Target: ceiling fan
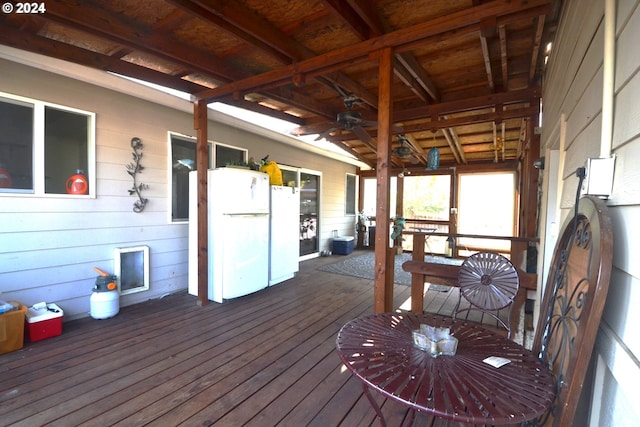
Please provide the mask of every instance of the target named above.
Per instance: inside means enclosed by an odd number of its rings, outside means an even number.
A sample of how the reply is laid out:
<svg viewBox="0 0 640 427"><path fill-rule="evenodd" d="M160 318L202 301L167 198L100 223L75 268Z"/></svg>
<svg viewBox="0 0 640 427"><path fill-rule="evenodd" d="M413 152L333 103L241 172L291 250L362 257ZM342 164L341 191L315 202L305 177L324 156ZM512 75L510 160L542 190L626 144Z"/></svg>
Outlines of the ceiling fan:
<svg viewBox="0 0 640 427"><path fill-rule="evenodd" d="M439 151L435 146L426 153L417 151L414 145L408 139L405 135L398 135L398 141L400 145L392 150L392 154L402 160L410 159L411 163L418 163L423 158L427 157L427 168L433 170L438 169L439 165Z"/></svg>
<svg viewBox="0 0 640 427"><path fill-rule="evenodd" d="M420 158L423 153L419 153L413 146L413 144L409 141L405 135L400 134L397 137L399 145L391 150L393 156L398 157L401 161L408 160L414 164L419 162Z"/></svg>
<svg viewBox="0 0 640 427"><path fill-rule="evenodd" d="M318 134L317 140L329 137L334 132L341 129L353 132L362 142L371 147L373 147L371 136L364 130L364 127L373 127L377 126L377 122L363 119L361 113L352 109L354 105L360 101L355 95L347 94L340 89L339 91L343 97L343 102L347 110L337 113L335 122L328 122L306 126L301 126L293 130L292 134L299 136L313 134Z"/></svg>

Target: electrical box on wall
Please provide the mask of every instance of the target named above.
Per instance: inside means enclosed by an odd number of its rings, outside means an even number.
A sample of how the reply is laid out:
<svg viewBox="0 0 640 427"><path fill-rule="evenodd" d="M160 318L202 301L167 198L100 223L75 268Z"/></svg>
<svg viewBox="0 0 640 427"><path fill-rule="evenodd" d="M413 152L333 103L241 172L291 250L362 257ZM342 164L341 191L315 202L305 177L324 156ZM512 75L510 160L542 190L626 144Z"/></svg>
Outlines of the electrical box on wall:
<svg viewBox="0 0 640 427"><path fill-rule="evenodd" d="M586 167L586 177L582 189L582 194L595 196L604 198L608 198L611 194L613 185L615 159L615 155L609 158L591 158L587 160Z"/></svg>

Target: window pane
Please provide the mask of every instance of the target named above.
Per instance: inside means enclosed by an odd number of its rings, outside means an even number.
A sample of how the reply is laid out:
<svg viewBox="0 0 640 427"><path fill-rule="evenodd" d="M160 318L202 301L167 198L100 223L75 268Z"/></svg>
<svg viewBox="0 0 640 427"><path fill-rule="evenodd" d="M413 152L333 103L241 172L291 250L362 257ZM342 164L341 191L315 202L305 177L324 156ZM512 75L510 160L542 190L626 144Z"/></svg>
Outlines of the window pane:
<svg viewBox="0 0 640 427"><path fill-rule="evenodd" d="M8 191L6 189L33 190L33 106L26 104L0 98L0 152L0 191Z"/></svg>
<svg viewBox="0 0 640 427"><path fill-rule="evenodd" d="M449 219L450 179L450 175L429 175L427 176L405 176L404 183L403 216L407 219L436 220L441 220L446 221Z"/></svg>
<svg viewBox="0 0 640 427"><path fill-rule="evenodd" d="M196 145L194 140L183 139L172 136L171 139L172 163L172 220L188 220L189 214L189 172L196 169L195 165L196 151Z"/></svg>
<svg viewBox="0 0 640 427"><path fill-rule="evenodd" d="M515 198L514 173L495 173L491 174L460 174L458 233L497 236L513 236L514 230L514 210ZM460 239L458 243L461 248L467 245L474 247L480 246L484 248L498 250L506 250L511 246L509 241L483 239Z"/></svg>
<svg viewBox="0 0 640 427"><path fill-rule="evenodd" d="M81 114L45 107L45 193L67 193L66 183L68 178L80 171L88 179L89 116Z"/></svg>
<svg viewBox="0 0 640 427"><path fill-rule="evenodd" d="M346 174L346 193L345 202L346 206L345 213L348 215L355 215L356 209L356 175Z"/></svg>
<svg viewBox="0 0 640 427"><path fill-rule="evenodd" d="M280 166L283 178L284 185L292 187L299 187L298 178L298 170L294 169L290 169L285 166Z"/></svg>
<svg viewBox="0 0 640 427"><path fill-rule="evenodd" d="M221 144L215 144L215 167L222 167L228 165L241 164L247 162L247 150L223 145Z"/></svg>
<svg viewBox="0 0 640 427"><path fill-rule="evenodd" d="M377 184L377 178L364 178L364 191L363 212L369 217L376 217ZM395 210L396 206L397 188L397 177L391 177L390 182L390 217L396 216Z"/></svg>

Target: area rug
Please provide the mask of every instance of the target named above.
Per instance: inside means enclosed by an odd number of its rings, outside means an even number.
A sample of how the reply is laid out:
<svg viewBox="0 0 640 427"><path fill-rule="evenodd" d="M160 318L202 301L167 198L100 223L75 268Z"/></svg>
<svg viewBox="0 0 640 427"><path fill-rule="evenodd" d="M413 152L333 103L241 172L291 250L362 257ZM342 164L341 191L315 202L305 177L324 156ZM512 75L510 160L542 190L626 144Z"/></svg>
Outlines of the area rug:
<svg viewBox="0 0 640 427"><path fill-rule="evenodd" d="M363 254L350 257L335 263L317 268L322 271L351 276L368 279L374 279L375 252L368 252ZM402 269L402 265L404 262L412 259L412 255L404 253L395 256L394 277L394 283L402 285L411 286L411 274ZM437 263L459 263L459 260L450 260L443 257L425 256L425 261ZM448 286L430 284L428 289L442 292L446 292L452 289Z"/></svg>

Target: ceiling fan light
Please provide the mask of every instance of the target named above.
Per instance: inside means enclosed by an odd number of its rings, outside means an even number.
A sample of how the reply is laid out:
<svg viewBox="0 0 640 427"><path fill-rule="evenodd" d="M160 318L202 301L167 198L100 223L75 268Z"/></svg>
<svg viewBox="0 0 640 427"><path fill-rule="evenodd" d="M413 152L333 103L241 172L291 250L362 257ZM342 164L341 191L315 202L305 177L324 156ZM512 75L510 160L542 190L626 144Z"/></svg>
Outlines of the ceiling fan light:
<svg viewBox="0 0 640 427"><path fill-rule="evenodd" d="M427 159L427 169L433 170L437 170L439 167L440 158L440 154L438 148L434 147L435 148L431 148L428 152Z"/></svg>

